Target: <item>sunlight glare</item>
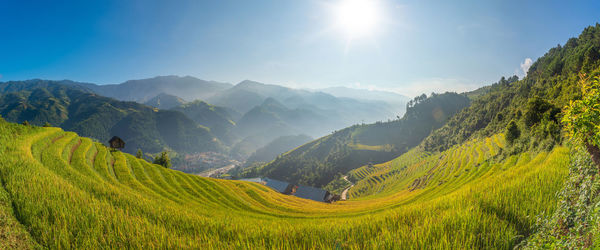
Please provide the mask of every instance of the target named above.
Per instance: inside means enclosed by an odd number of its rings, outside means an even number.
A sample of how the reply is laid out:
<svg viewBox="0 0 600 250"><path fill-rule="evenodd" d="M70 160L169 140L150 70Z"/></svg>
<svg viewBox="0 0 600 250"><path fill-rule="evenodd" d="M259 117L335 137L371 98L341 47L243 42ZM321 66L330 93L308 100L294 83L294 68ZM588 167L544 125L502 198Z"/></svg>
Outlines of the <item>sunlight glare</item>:
<svg viewBox="0 0 600 250"><path fill-rule="evenodd" d="M341 0L336 7L335 12L337 25L339 29L349 37L354 38L369 35L373 33L380 21L380 13L378 4L376 0Z"/></svg>

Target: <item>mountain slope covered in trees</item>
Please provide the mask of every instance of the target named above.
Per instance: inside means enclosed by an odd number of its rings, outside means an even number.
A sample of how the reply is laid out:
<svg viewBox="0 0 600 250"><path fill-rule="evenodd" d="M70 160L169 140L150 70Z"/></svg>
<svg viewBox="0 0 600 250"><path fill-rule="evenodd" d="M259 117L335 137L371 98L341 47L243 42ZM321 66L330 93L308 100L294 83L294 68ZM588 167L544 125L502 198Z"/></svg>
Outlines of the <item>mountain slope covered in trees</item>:
<svg viewBox="0 0 600 250"><path fill-rule="evenodd" d="M560 128L558 121L560 110L572 100L580 97L578 82L581 74L597 75L600 64L600 25L587 27L577 38L570 38L565 45L553 48L531 65L527 77L521 81L513 82L502 80L492 86L488 93L475 100L469 108L461 112L454 117L441 129L435 132L425 140L424 146L429 150L444 150L473 136L487 136L502 130L512 121L516 121L520 129L527 133L520 137L520 147L526 148L540 144L550 148L556 143L560 142Z"/></svg>
<svg viewBox="0 0 600 250"><path fill-rule="evenodd" d="M264 166L251 168L242 172L242 176L264 176L314 186L323 186L332 181L335 176L371 162L378 163L384 162L400 155L418 144L432 131L440 127L455 113L469 105L469 100L466 96L454 93L435 94L428 98L424 95L415 98L402 119L388 122L380 122L368 125L356 125L336 132L332 134L316 140L285 154Z"/></svg>
<svg viewBox="0 0 600 250"><path fill-rule="evenodd" d="M105 143L113 136L120 136L126 143L124 151L132 153L139 149L149 153L155 153L165 150L174 150L180 152L198 152L223 150L220 142L206 127L200 126L180 112L163 110L156 110L147 106L132 102L124 102L100 96L90 92L85 92L71 86L50 81L32 80L32 81L0 83L3 93L0 97L0 115L10 122L22 122L27 121L32 124L40 126L47 123L53 126L59 126L67 130L74 131L84 136L92 137ZM15 92L11 90L20 90Z"/></svg>

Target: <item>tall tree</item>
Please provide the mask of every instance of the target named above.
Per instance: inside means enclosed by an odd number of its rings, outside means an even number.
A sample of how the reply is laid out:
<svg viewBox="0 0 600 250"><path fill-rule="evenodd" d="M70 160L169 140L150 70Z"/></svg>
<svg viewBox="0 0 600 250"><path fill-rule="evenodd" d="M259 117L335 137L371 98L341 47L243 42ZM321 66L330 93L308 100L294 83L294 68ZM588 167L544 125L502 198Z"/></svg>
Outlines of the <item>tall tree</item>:
<svg viewBox="0 0 600 250"><path fill-rule="evenodd" d="M167 152L162 152L161 154L154 159L153 163L156 164L160 165L166 168L170 168L172 166L171 163L170 157L169 157Z"/></svg>

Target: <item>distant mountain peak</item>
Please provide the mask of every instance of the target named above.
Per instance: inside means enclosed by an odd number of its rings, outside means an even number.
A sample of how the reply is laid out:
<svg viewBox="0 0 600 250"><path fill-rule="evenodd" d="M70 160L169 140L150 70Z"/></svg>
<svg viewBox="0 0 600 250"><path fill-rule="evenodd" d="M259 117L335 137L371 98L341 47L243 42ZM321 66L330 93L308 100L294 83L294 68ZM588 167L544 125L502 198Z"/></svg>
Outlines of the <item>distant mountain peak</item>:
<svg viewBox="0 0 600 250"><path fill-rule="evenodd" d="M273 104L278 105L284 105L282 104L274 98L273 97L269 97L267 98L263 101L262 105L271 105Z"/></svg>
<svg viewBox="0 0 600 250"><path fill-rule="evenodd" d="M171 108L179 106L185 103L183 99L173 95L162 92L156 96L152 98L146 102L144 104L161 109L171 109Z"/></svg>
<svg viewBox="0 0 600 250"><path fill-rule="evenodd" d="M244 80L237 84L236 87L240 87L257 86L264 86L268 84L266 84L250 80Z"/></svg>

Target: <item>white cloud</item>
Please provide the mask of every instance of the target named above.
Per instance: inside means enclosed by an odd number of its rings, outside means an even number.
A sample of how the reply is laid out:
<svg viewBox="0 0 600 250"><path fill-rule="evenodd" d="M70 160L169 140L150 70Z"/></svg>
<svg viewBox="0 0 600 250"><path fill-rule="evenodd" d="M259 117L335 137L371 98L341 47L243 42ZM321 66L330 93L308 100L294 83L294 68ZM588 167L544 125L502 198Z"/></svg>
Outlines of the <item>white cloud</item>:
<svg viewBox="0 0 600 250"><path fill-rule="evenodd" d="M523 63L520 64L520 67L523 72L523 75L526 76L528 71L531 66L533 62L531 58L526 58Z"/></svg>

